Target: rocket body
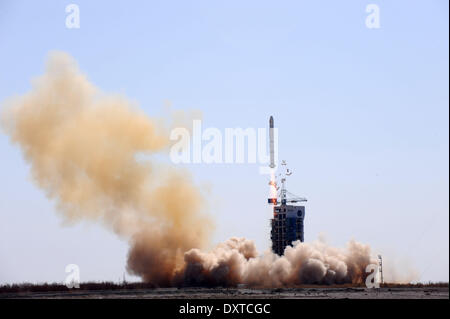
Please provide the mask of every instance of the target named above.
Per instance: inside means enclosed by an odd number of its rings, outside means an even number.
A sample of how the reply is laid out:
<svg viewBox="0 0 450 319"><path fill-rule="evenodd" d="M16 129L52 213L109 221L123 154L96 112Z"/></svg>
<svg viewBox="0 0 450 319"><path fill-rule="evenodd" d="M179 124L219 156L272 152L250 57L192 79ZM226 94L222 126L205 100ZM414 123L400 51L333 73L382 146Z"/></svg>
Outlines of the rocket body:
<svg viewBox="0 0 450 319"><path fill-rule="evenodd" d="M269 167L271 168L275 168L274 149L274 123L273 116L271 116L269 122L269 130L270 148L270 163Z"/></svg>
<svg viewBox="0 0 450 319"><path fill-rule="evenodd" d="M275 169L275 165L274 138L274 123L273 116L270 116L269 123L269 133L270 155L270 162L269 166L271 169L271 179L269 183L270 188L270 192L268 200L268 204L275 205L277 205L277 188L275 178L274 167Z"/></svg>

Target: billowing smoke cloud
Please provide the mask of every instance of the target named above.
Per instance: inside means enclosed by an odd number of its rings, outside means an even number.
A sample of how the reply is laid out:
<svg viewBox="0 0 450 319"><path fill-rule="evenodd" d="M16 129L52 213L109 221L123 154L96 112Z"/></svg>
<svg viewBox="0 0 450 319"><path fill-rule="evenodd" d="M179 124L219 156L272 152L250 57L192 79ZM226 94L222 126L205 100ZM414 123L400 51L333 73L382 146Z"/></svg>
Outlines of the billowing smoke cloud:
<svg viewBox="0 0 450 319"><path fill-rule="evenodd" d="M2 116L2 126L13 142L21 147L26 161L30 163L33 179L56 204L66 222L71 223L81 220L99 221L130 242L127 268L129 272L156 286L233 286L243 283L253 286L279 287L308 283L319 284L362 282L366 265L373 262L369 247L351 241L345 250L332 248L322 243L297 243L292 247L288 247L282 257L269 252L259 257L252 241L233 238L205 253L213 227L212 219L205 212L205 201L201 191L186 172L151 160L153 154L167 151L170 145L168 129L161 120L149 118L123 97L104 94L87 80L71 57L63 53L53 53L49 59L45 74L34 81L32 90L28 94L8 100ZM141 154L149 155L142 159Z"/></svg>
<svg viewBox="0 0 450 319"><path fill-rule="evenodd" d="M167 284L175 270L183 260L183 253L192 248L202 248L208 242L212 227L212 220L203 211L205 204L201 191L195 186L186 172L142 159L141 154L147 154L146 158L158 152L164 152L169 145L168 132L158 119L154 120L149 118L123 97L106 95L93 86L80 71L71 57L63 53L54 53L50 56L44 75L34 80L32 90L26 95L10 99L2 116L2 126L13 142L19 144L26 160L30 163L33 179L56 202L58 210L69 223L84 219L100 221L131 242L128 264L129 271L159 285Z"/></svg>
<svg viewBox="0 0 450 319"><path fill-rule="evenodd" d="M288 246L285 251L283 256L279 256L271 252L267 252L262 256L258 256L253 242L244 238L232 238L209 252L204 252L198 249L192 249L184 254L185 266L179 274L176 281L178 285L195 286L235 286L239 284L246 284L250 286L265 287L286 287L304 284L328 284L363 283L367 275L364 270L368 264L377 262L371 258L370 247L351 240L345 249L338 249L330 247L323 242L303 243L296 241L292 247Z"/></svg>

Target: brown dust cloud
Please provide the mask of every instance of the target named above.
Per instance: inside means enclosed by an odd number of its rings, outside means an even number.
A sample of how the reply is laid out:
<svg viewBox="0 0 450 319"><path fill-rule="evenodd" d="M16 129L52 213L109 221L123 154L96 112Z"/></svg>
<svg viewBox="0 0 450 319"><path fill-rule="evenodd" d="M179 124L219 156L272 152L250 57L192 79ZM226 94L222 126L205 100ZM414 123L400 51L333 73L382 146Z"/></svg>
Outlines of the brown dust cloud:
<svg viewBox="0 0 450 319"><path fill-rule="evenodd" d="M234 237L210 249L214 220L207 212L207 203L202 192L185 170L152 160L152 155L166 154L171 142L168 138L170 126L174 119L149 118L132 102L120 95L106 94L93 85L79 69L73 58L63 52L54 52L49 55L44 74L32 81L32 89L26 94L8 99L2 106L2 127L13 143L19 146L27 163L29 163L33 180L55 204L64 221L70 224L85 220L101 223L129 243L127 266L128 272L157 287L180 286L215 286L232 287L241 284L257 287L287 287L304 284L362 283L366 277L365 269L368 264L375 263L370 247L351 240L345 248L335 248L321 242L305 243L298 242L286 249L282 257L268 251L259 255L252 240ZM145 161L140 158L140 154L145 154Z"/></svg>

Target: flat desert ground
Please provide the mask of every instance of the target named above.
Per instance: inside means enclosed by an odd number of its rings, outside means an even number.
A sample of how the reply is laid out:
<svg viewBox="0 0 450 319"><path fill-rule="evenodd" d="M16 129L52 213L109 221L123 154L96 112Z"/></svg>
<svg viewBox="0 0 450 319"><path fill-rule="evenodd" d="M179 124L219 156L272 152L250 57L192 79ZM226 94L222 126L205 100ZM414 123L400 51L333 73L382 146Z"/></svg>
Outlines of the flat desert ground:
<svg viewBox="0 0 450 319"><path fill-rule="evenodd" d="M44 299L75 298L82 299L86 298L95 299L107 299L111 298L118 299L138 298L147 299L219 299L223 298L242 299L357 299L449 299L449 288L437 287L409 288L411 287L399 288L381 288L377 289L355 288L321 288L294 288L270 289L194 288L174 288L140 289L88 290L74 289L67 291L29 292L0 293L0 298L39 298Z"/></svg>

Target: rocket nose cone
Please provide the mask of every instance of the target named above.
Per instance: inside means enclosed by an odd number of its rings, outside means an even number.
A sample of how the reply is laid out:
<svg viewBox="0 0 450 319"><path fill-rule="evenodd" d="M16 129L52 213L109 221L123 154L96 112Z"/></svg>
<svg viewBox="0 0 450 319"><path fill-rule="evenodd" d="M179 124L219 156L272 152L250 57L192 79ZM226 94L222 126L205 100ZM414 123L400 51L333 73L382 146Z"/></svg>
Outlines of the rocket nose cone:
<svg viewBox="0 0 450 319"><path fill-rule="evenodd" d="M272 129L274 127L274 123L273 116L270 116L269 124Z"/></svg>

